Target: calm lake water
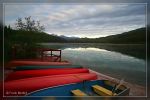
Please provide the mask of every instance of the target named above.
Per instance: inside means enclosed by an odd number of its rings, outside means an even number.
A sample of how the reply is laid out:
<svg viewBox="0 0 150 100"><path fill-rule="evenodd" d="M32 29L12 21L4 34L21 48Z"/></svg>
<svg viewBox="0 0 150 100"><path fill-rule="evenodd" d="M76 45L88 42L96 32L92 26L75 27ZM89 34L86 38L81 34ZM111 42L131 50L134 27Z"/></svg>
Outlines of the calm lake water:
<svg viewBox="0 0 150 100"><path fill-rule="evenodd" d="M91 69L96 71L110 76L116 78L120 79L124 79L125 81L141 85L145 86L146 78L146 71L145 52L145 46L143 45L122 45L108 44L104 44L80 43L71 43L67 44L59 43L42 43L43 46L47 48L60 49L62 50L62 59L70 62L73 64L79 65L83 65L83 66Z"/></svg>

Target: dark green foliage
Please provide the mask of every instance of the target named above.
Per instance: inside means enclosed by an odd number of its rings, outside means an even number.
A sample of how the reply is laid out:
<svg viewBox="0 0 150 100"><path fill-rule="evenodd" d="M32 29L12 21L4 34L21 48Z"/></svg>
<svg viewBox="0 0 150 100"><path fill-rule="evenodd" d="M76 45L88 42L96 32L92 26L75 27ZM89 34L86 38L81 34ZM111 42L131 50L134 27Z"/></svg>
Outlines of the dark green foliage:
<svg viewBox="0 0 150 100"><path fill-rule="evenodd" d="M7 37L10 39L14 42L17 43L21 43L19 42L24 43L24 42L27 43L25 42L29 43L33 43L48 42L64 42L65 40L57 36L53 36L45 33L43 32L38 32L30 31L16 30L10 30L12 31L8 33L11 34Z"/></svg>
<svg viewBox="0 0 150 100"><path fill-rule="evenodd" d="M150 60L150 51L149 53L150 47L150 43L149 45L150 41L150 26L149 24L147 31L147 52L148 50L147 55L149 62Z"/></svg>
<svg viewBox="0 0 150 100"><path fill-rule="evenodd" d="M88 38L81 38L69 39L65 39L55 35L50 35L46 33L42 32L33 31L17 30L11 29L10 27L6 27L4 28L5 46L5 60L9 60L12 59L12 48L14 45L18 45L17 46L16 58L32 58L36 56L35 50L37 47L37 43L49 43L53 42L64 43L103 43L126 44L145 44L146 42L146 32L145 28L141 28L136 30L131 31L116 35L109 36L105 37L92 39Z"/></svg>
<svg viewBox="0 0 150 100"><path fill-rule="evenodd" d="M139 29L138 29L127 32L121 34L108 36L106 37L99 38L95 39L99 42L106 43L118 43L116 44L120 43L127 44L125 43L129 44L127 43L131 44L129 43L134 44L145 44L146 42L146 28L141 28Z"/></svg>
<svg viewBox="0 0 150 100"><path fill-rule="evenodd" d="M107 43L122 44L145 44L146 42L146 30L145 28L142 28L138 29L127 32L121 34L113 35L105 37L97 38L93 39L87 38L82 38L71 40L69 41L72 42L87 43Z"/></svg>
<svg viewBox="0 0 150 100"><path fill-rule="evenodd" d="M112 45L114 44L106 45L105 44L100 46L101 48L102 49L106 49L104 50L119 52L123 54L131 56L142 59L146 59L146 45L140 44L130 44L132 45L128 44L117 44L119 45L116 44Z"/></svg>
<svg viewBox="0 0 150 100"><path fill-rule="evenodd" d="M13 58L13 46L15 46L17 48L15 56L15 58L33 58L37 55L36 54L37 43L46 42L65 42L65 40L57 36L50 35L46 33L42 32L32 31L18 30L14 30L9 27L5 27L4 30L5 43L4 46L5 44L4 50L5 48L5 61L13 59L12 56Z"/></svg>
<svg viewBox="0 0 150 100"><path fill-rule="evenodd" d="M134 30L120 34L108 36L99 38L92 38L94 39L90 38L80 38L72 39L68 40L68 42L77 43L110 43L114 44L112 43L117 44L145 44L146 42L146 28L141 28Z"/></svg>
<svg viewBox="0 0 150 100"><path fill-rule="evenodd" d="M3 26L0 22L0 48L1 46L0 51L0 66L3 58Z"/></svg>

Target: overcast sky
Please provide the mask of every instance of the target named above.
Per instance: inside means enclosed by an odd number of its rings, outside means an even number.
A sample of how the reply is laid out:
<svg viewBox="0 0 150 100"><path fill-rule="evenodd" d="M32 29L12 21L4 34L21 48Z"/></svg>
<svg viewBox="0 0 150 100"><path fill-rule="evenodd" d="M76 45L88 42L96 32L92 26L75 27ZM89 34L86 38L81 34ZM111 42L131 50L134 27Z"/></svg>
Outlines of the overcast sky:
<svg viewBox="0 0 150 100"><path fill-rule="evenodd" d="M145 19L146 9L145 11L146 5L144 4L90 4L92 5L87 4L83 5L67 4L38 4L5 4L5 24L14 27L16 20L19 17L23 18L27 16L31 16L33 18L31 19L39 20L45 27L45 31L50 34L64 35L67 36L83 37L94 38L117 34L139 28L144 27L145 27Z"/></svg>

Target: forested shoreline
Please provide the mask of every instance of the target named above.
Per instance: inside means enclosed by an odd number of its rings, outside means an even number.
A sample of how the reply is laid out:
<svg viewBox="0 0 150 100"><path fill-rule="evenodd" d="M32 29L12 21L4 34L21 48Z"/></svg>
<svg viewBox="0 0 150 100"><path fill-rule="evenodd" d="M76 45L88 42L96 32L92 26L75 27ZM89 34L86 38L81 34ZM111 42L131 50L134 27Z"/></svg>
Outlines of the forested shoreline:
<svg viewBox="0 0 150 100"><path fill-rule="evenodd" d="M37 48L39 48L39 44L38 46L37 43L102 43L121 44L145 44L146 42L146 29L145 27L129 31L130 32L125 32L120 34L103 37L95 38L70 38L66 36L66 38L60 36L49 34L45 32L44 31L44 26L40 25L40 22L38 21L32 20L30 16L25 18L26 23L25 24L23 20L24 19L18 18L16 24L16 29L14 29L9 26L5 26L4 29L4 45L5 53L4 53L6 61L12 59L12 55L11 57L14 48L17 48L16 57L17 58L31 58L36 56L35 51L32 50L35 50ZM2 39L1 37L1 40L3 43ZM2 38L2 33L1 36Z"/></svg>

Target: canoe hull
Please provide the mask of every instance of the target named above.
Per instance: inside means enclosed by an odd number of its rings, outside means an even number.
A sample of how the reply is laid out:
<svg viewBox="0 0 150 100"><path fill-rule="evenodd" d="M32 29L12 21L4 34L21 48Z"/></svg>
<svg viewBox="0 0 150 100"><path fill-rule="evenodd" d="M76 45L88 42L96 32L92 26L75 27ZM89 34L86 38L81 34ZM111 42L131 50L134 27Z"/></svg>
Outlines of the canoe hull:
<svg viewBox="0 0 150 100"><path fill-rule="evenodd" d="M78 83L83 81L84 80L93 80L97 79L97 75L95 74L89 73L86 73L82 74L74 74L66 75L46 76L33 78L29 78L17 80L5 82L4 87L4 92L6 96L15 96L26 95L26 93L30 93L29 92L44 88L49 87L61 85L72 83ZM22 93L24 94L18 94L18 92Z"/></svg>
<svg viewBox="0 0 150 100"><path fill-rule="evenodd" d="M55 75L70 74L85 73L89 73L89 70L85 68L64 68L62 69L50 69L36 70L31 70L19 71L13 72L11 73L7 76L5 81L8 81L20 79L37 77L46 76Z"/></svg>
<svg viewBox="0 0 150 100"><path fill-rule="evenodd" d="M28 94L27 96L72 96L74 95L70 92L73 90L79 89L80 90L87 94L89 94L93 96L99 96L99 95L95 93L91 87L91 86L95 85L99 85L105 87L106 87L105 84L106 86L105 82L109 80L95 80L93 81L87 81L83 83L84 82L79 83L63 85L64 86L59 86L51 87L35 91ZM128 88L124 86L121 86L125 88L123 90L119 90L117 91L118 95L116 96L124 96L129 95L129 88ZM111 91L113 87L109 87L111 86L108 87Z"/></svg>
<svg viewBox="0 0 150 100"><path fill-rule="evenodd" d="M36 61L22 61L18 60L20 61L11 61L6 65L9 69L11 67L22 66L31 65L36 66L36 65L40 66L44 66L55 65L72 65L68 62L50 62Z"/></svg>
<svg viewBox="0 0 150 100"><path fill-rule="evenodd" d="M58 68L56 69L65 68L84 68L82 66L78 65L51 65L49 66L19 66L14 68L13 70L17 71L24 70L33 70L46 69L51 69L56 68L54 69Z"/></svg>

